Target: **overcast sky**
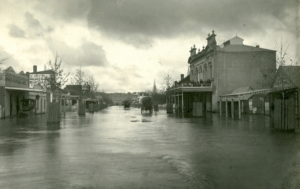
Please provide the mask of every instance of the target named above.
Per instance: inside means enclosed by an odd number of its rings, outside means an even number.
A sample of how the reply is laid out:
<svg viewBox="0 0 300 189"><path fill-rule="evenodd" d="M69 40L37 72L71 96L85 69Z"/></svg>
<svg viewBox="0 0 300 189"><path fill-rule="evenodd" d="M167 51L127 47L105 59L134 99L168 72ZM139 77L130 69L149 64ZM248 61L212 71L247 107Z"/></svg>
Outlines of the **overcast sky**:
<svg viewBox="0 0 300 189"><path fill-rule="evenodd" d="M187 73L189 50L194 43L199 49L206 44L206 35L214 29L217 36L217 41L219 45L226 40L237 35L243 38L248 45L259 45L264 48L278 50L282 41L283 46L288 49L288 57L297 62L296 52L299 52L299 32L300 0L165 0L1 0L0 11L0 57L10 57L3 66L13 65L17 71L31 71L33 65L38 65L38 70L43 70L45 64L57 54L63 59L63 66L67 72L72 72L77 68L81 66L83 70L89 74L93 74L100 85L100 89L110 92L140 91L152 88L154 80L161 86L163 76L169 73L174 79L178 79L180 73Z"/></svg>

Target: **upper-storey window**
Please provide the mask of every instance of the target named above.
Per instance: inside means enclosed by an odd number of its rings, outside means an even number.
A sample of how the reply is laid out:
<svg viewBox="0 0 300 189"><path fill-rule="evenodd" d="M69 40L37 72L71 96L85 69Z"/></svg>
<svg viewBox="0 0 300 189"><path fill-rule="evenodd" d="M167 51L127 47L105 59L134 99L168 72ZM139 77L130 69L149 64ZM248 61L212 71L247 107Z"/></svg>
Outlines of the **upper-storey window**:
<svg viewBox="0 0 300 189"><path fill-rule="evenodd" d="M211 80L213 77L212 63L210 61L208 65L210 66L208 66L209 68L209 76Z"/></svg>

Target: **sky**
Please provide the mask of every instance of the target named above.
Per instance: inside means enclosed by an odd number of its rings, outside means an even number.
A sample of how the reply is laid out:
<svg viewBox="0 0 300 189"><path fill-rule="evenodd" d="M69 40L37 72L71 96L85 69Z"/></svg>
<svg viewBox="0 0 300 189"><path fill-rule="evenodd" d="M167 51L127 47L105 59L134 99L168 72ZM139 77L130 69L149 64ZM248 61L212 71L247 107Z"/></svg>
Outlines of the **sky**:
<svg viewBox="0 0 300 189"><path fill-rule="evenodd" d="M221 44L225 41L237 35L244 39L244 44L251 45L260 45L260 47L279 51L281 44L287 51L287 62L299 65L300 59L299 50L300 40L299 22L300 10L300 0L188 0L51 0L1 0L0 11L0 59L9 58L0 66L4 67L12 66L18 71L32 71L32 66L37 65L39 70L44 70L49 60L53 60L56 54L63 60L64 71L72 73L68 81L72 81L72 75L79 67L88 75L93 75L99 84L99 89L108 92L129 92L150 90L155 80L158 88L164 88L164 77L168 74L175 80L179 79L181 73L186 74L188 66L187 62L190 47L195 44L199 49L206 45L206 37L213 29L216 34L217 43Z"/></svg>

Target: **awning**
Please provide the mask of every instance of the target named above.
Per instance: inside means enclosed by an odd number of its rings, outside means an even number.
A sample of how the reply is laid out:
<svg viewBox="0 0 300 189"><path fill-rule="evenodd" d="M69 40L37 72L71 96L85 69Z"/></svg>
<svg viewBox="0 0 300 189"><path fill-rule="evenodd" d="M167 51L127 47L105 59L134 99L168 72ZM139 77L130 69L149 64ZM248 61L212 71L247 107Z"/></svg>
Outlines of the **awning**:
<svg viewBox="0 0 300 189"><path fill-rule="evenodd" d="M257 90L252 90L244 92L233 93L225 95L221 95L220 98L223 100L247 100L253 96L256 95L266 95L271 91L273 90L271 89L259 89Z"/></svg>
<svg viewBox="0 0 300 189"><path fill-rule="evenodd" d="M42 92L46 93L46 92L40 89L25 88L13 87L5 87L6 90L11 90L20 91L35 92Z"/></svg>

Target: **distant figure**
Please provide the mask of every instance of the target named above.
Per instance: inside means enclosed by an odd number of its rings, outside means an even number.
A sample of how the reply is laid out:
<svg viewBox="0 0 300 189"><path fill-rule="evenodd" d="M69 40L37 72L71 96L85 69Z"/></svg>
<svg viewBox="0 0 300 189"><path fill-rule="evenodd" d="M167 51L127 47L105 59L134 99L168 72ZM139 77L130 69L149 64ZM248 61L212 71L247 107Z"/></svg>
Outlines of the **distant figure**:
<svg viewBox="0 0 300 189"><path fill-rule="evenodd" d="M141 112L142 114L146 112L149 112L151 115L153 110L152 104L152 100L151 97L147 96L146 96L142 98L141 101Z"/></svg>

